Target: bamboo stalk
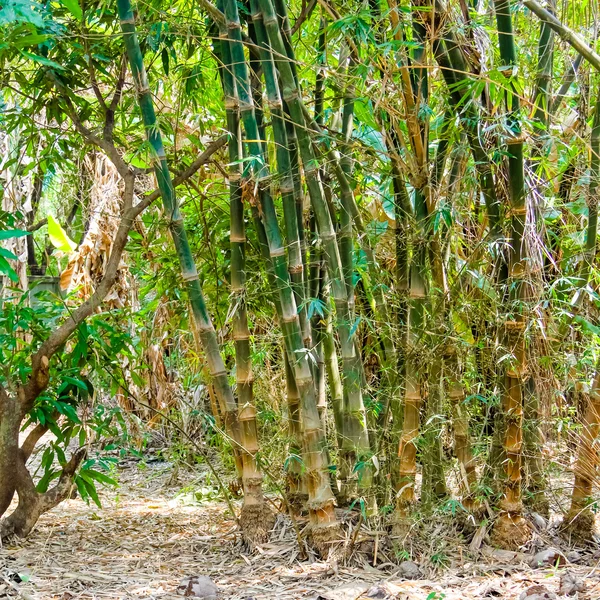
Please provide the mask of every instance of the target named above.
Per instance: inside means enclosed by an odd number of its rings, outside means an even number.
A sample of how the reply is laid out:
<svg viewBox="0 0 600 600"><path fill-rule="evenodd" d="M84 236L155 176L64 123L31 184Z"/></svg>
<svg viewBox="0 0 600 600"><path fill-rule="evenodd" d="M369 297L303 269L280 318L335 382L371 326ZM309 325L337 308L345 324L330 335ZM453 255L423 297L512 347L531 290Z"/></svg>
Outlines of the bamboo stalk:
<svg viewBox="0 0 600 600"><path fill-rule="evenodd" d="M530 9L538 18L549 25L562 39L570 45L590 63L596 70L600 71L600 55L593 50L581 37L564 24L554 15L549 11L544 8L535 0L522 0L523 5Z"/></svg>
<svg viewBox="0 0 600 600"><path fill-rule="evenodd" d="M263 475L255 457L259 450L258 431L253 393L253 375L246 298L246 235L245 231L241 165L242 151L238 101L234 81L229 43L225 26L219 26L219 40L222 64L222 74L229 139L230 231L231 261L231 290L238 401L238 417L243 448L243 467L242 480L244 491L244 500L240 517L240 523L246 539L252 543L258 543L266 541L274 523L274 516L265 501L262 489Z"/></svg>
<svg viewBox="0 0 600 600"><path fill-rule="evenodd" d="M516 547L525 542L530 534L529 528L523 517L523 509L521 493L521 475L523 424L523 390L526 368L525 336L526 318L524 312L526 296L524 273L526 259L523 236L527 209L525 196L524 177L523 138L521 134L519 118L520 103L514 80L510 79L506 96L508 114L507 123L512 135L507 141L509 153L508 165L511 217L511 243L508 265L508 283L510 291L508 299L512 306L507 307L505 319L505 344L512 356L511 363L506 370L506 379L502 400L503 412L507 425L504 442L506 479L501 507L503 511L494 527L494 538L501 546ZM510 0L494 0L502 63L512 71L517 66L517 60L510 8Z"/></svg>
<svg viewBox="0 0 600 600"><path fill-rule="evenodd" d="M282 95L295 128L307 186L313 208L330 278L331 289L336 309L336 328L338 332L341 347L344 393L347 408L346 413L356 436L352 441L355 449L357 459L365 464L359 475L359 483L365 491L369 489L372 479L373 468L370 458L371 452L366 424L365 411L362 396L360 369L360 358L356 352L352 318L336 235L319 176L319 165L308 131L303 108L292 67L294 61L292 48L285 45L273 4L269 0L259 0L265 26L281 79Z"/></svg>
<svg viewBox="0 0 600 600"><path fill-rule="evenodd" d="M141 51L136 33L134 14L129 0L116 0L125 46L137 93L147 137L153 152L154 169L165 212L169 222L169 227L177 253L183 278L192 310L192 317L198 338L204 350L209 371L212 378L215 391L225 418L226 428L234 443L236 450L242 446L237 411L237 404L228 382L228 375L219 348L217 337L206 304L176 196L169 171L160 131L158 127ZM238 471L241 475L241 462L237 460Z"/></svg>
<svg viewBox="0 0 600 600"><path fill-rule="evenodd" d="M319 416L310 364L303 342L299 318L274 205L268 187L268 170L265 157L259 143L260 139L253 105L249 90L248 70L241 38L241 29L236 0L225 0L225 11L241 115L246 133L247 143L257 184L262 215L281 302L282 316L281 320L287 352L294 370L295 380L301 398L301 414L303 429L303 456L307 472L309 501L308 506L311 519L313 540L318 549L326 554L329 550L328 542L338 536L338 525L333 508L333 496L330 488L324 434ZM265 18L265 27L269 28Z"/></svg>
<svg viewBox="0 0 600 600"><path fill-rule="evenodd" d="M597 440L600 433L600 371L597 366L592 388L587 401L587 406L583 421L583 428L580 438L575 470L574 484L569 512L564 518L563 525L568 531L585 540L590 540L595 530L595 515L592 510L593 504L592 496L594 483L597 479L597 468L599 460L597 445Z"/></svg>

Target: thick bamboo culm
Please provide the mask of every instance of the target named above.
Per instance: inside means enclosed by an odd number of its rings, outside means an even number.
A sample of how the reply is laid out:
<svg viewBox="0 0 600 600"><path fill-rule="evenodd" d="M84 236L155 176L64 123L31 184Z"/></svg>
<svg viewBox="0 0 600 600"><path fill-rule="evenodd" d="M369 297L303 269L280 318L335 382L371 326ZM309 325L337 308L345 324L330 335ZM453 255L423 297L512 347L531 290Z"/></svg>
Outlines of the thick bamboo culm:
<svg viewBox="0 0 600 600"><path fill-rule="evenodd" d="M362 394L362 385L360 367L360 358L357 354L354 339L353 325L341 260L335 230L319 176L319 165L308 130L303 107L292 66L294 62L291 47L286 47L275 10L270 0L259 0L264 24L281 79L282 96L287 106L295 129L307 187L316 219L319 236L324 252L331 285L331 291L336 309L336 326L341 348L344 395L344 408L345 422L349 423L352 435L351 440L357 459L364 465L361 469L358 482L365 491L369 489L372 479L373 465L370 461L371 450L366 425L366 418Z"/></svg>
<svg viewBox="0 0 600 600"><path fill-rule="evenodd" d="M510 136L507 140L508 148L508 169L511 217L510 226L510 238L511 242L508 261L508 276L506 282L511 292L505 296L507 300L504 339L507 350L512 355L511 362L506 371L502 402L503 415L506 421L506 430L504 442L505 464L505 479L504 495L501 504L503 511L495 525L494 536L503 541L510 537L515 545L522 543L529 535L528 526L523 517L523 508L521 490L521 469L522 459L524 382L526 373L525 330L527 317L525 303L527 297L524 278L526 258L524 240L525 221L527 212L524 179L523 140L520 123L520 101L514 80L508 80L506 95L507 119ZM508 67L514 67L517 62L509 0L494 0L501 60Z"/></svg>

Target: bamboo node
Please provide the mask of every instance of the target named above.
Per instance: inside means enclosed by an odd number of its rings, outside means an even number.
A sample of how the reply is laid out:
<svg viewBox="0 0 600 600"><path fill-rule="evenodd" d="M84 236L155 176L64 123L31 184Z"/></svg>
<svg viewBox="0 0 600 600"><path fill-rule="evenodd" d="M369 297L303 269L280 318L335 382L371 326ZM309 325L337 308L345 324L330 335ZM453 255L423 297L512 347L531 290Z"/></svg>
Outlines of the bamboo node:
<svg viewBox="0 0 600 600"><path fill-rule="evenodd" d="M263 22L265 26L276 24L277 24L277 19L275 16L267 15L268 16L263 16Z"/></svg>
<svg viewBox="0 0 600 600"><path fill-rule="evenodd" d="M238 421L253 421L256 417L256 410L254 406L249 404L247 404L241 408L238 415Z"/></svg>
<svg viewBox="0 0 600 600"><path fill-rule="evenodd" d="M268 108L272 110L282 110L283 107L280 99L272 100L268 99L265 103Z"/></svg>
<svg viewBox="0 0 600 600"><path fill-rule="evenodd" d="M507 216L509 217L516 216L526 216L527 212L527 208L524 204L523 206L514 206L510 208L507 212Z"/></svg>
<svg viewBox="0 0 600 600"><path fill-rule="evenodd" d="M233 338L234 342L248 341L250 338L250 334L246 332L244 333L234 333ZM247 379L243 379L242 378L241 383L243 383ZM240 381L237 382L240 383Z"/></svg>
<svg viewBox="0 0 600 600"><path fill-rule="evenodd" d="M512 136L506 139L506 145L508 146L522 144L526 142L526 135L523 133L519 134L521 135Z"/></svg>
<svg viewBox="0 0 600 600"><path fill-rule="evenodd" d="M526 323L524 321L520 320L511 320L505 322L505 326L507 330L514 331L524 331L526 327Z"/></svg>
<svg viewBox="0 0 600 600"><path fill-rule="evenodd" d="M198 279L198 275L197 271L194 266L193 272L192 270L184 273L182 275L184 281L187 282L191 281L196 280Z"/></svg>

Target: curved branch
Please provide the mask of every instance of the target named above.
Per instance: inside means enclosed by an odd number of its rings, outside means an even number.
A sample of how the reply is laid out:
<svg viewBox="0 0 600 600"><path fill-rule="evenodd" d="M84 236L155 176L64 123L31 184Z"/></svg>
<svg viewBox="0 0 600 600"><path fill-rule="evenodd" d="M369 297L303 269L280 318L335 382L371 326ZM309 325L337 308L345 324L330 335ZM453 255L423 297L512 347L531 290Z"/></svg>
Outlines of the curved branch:
<svg viewBox="0 0 600 600"><path fill-rule="evenodd" d="M208 145L203 153L186 169L173 179L173 183L174 187L180 185L195 174L203 165L207 163L210 158L216 151L225 146L228 140L228 135L226 133ZM144 197L132 210L136 217L161 196L161 191L157 189Z"/></svg>
<svg viewBox="0 0 600 600"><path fill-rule="evenodd" d="M39 441L48 430L48 426L44 425L40 423L33 429L29 433L27 437L21 446L20 450L24 461L27 462L36 446Z"/></svg>
<svg viewBox="0 0 600 600"><path fill-rule="evenodd" d="M550 12L544 8L536 0L523 0L523 5L530 9L541 21L548 24L562 39L570 45L586 59L594 68L600 72L600 55L595 52L580 36L564 24L555 16Z"/></svg>

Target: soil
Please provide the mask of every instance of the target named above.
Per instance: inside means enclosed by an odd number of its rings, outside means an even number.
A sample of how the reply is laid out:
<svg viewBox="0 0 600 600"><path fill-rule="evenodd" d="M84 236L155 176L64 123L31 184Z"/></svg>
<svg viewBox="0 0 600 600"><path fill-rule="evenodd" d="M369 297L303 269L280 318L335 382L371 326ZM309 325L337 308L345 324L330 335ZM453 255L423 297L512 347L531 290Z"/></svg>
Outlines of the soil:
<svg viewBox="0 0 600 600"><path fill-rule="evenodd" d="M580 550L576 564L532 569L528 564L530 554L494 550L484 544L470 548L440 523L417 527L411 553L394 557L392 546L384 544L376 530L345 523L353 549L346 560L319 561L311 552L302 557L294 525L288 516L278 515L270 541L248 550L225 503L220 500L208 474L201 470L183 472L165 461L123 462L117 472L120 488L101 491L102 509L74 497L42 517L31 537L0 549L0 597L53 600L131 599L162 600L181 598L176 588L192 576L208 576L215 582L223 599L268 599L355 600L359 598L396 598L404 600L450 600L500 598L515 600L534 585L541 585L558 595L561 579L566 574L585 585L585 592L578 591L570 598L600 599L600 569L593 549ZM403 580L399 564L408 557L416 562L424 579ZM537 541L546 548L553 540L542 535ZM301 519L295 523L300 530L306 525ZM447 552L439 552L440 542Z"/></svg>

